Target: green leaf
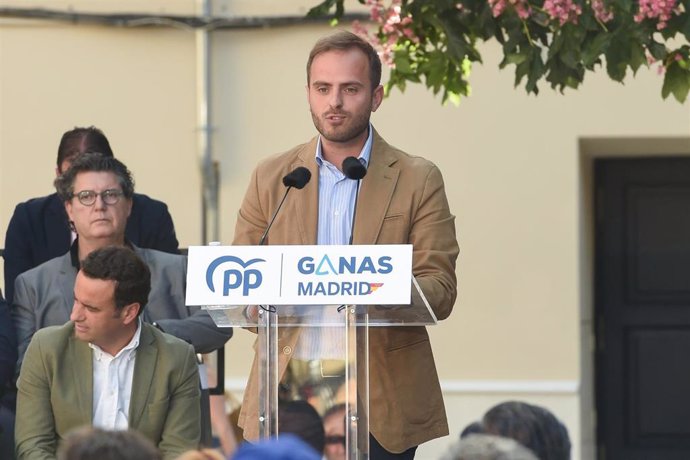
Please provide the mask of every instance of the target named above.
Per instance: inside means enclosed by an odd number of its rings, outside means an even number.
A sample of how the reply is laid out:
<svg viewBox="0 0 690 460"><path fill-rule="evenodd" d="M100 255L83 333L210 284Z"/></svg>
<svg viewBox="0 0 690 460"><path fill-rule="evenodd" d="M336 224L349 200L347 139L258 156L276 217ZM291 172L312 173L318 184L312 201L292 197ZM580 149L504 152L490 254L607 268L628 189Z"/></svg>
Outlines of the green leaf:
<svg viewBox="0 0 690 460"><path fill-rule="evenodd" d="M445 74L445 66L441 63L436 62L430 65L429 71L426 76L427 86L433 88L435 95L440 89L443 86Z"/></svg>
<svg viewBox="0 0 690 460"><path fill-rule="evenodd" d="M528 93L538 94L539 91L537 86L537 82L541 79L543 75L545 70L545 66L540 53L538 49L533 52L533 57L529 71L528 81L525 88Z"/></svg>
<svg viewBox="0 0 690 460"><path fill-rule="evenodd" d="M516 66L515 73L515 77L514 86L517 87L525 76L528 75L530 68L530 64L531 64L529 59L525 59L525 60Z"/></svg>
<svg viewBox="0 0 690 460"><path fill-rule="evenodd" d="M667 54L667 50L665 44L654 42L656 41L652 40L647 45L647 49L652 56L657 60L663 60Z"/></svg>
<svg viewBox="0 0 690 460"><path fill-rule="evenodd" d="M312 18L316 17L320 17L328 15L330 11L336 3L340 4L341 10L343 7L343 0L324 0L319 4L313 7L307 12L306 17Z"/></svg>
<svg viewBox="0 0 690 460"><path fill-rule="evenodd" d="M452 26L455 24L448 23L450 22L441 18L440 25L443 29L446 39L447 50L451 57L458 61L462 60L468 53L468 48L471 47L465 35L465 31L458 27L457 29Z"/></svg>
<svg viewBox="0 0 690 460"><path fill-rule="evenodd" d="M501 63L502 67L509 64L520 64L524 62L527 58L527 54L507 54L505 57L503 62Z"/></svg>
<svg viewBox="0 0 690 460"><path fill-rule="evenodd" d="M449 91L445 91L443 96L442 103L443 104L447 103L445 102L450 102L457 107L458 106L459 106L461 101L461 97L460 94Z"/></svg>
<svg viewBox="0 0 690 460"><path fill-rule="evenodd" d="M613 38L610 45L605 54L607 66L607 72L610 78L621 83L625 77L629 59L630 59L630 48L627 36L620 39L617 36Z"/></svg>
<svg viewBox="0 0 690 460"><path fill-rule="evenodd" d="M635 74L639 67L646 64L647 62L643 47L639 43L633 42L630 45L629 65Z"/></svg>
<svg viewBox="0 0 690 460"><path fill-rule="evenodd" d="M579 63L578 57L576 52L572 50L568 50L568 51L561 53L559 57L562 62L568 67L573 69L578 67Z"/></svg>
<svg viewBox="0 0 690 460"><path fill-rule="evenodd" d="M550 58L556 55L560 52L562 47L565 42L564 37L564 33L556 32L550 47L549 48L548 57Z"/></svg>
<svg viewBox="0 0 690 460"><path fill-rule="evenodd" d="M609 45L611 40L611 34L604 32L599 32L596 36L582 51L582 60L585 67L590 68L599 60L599 56L605 52Z"/></svg>
<svg viewBox="0 0 690 460"><path fill-rule="evenodd" d="M630 13L632 12L636 2L633 2L633 0L619 0L617 3L621 10L626 11L624 12Z"/></svg>
<svg viewBox="0 0 690 460"><path fill-rule="evenodd" d="M395 66L397 71L402 74L410 74L414 73L414 72L410 63L410 60L408 55L404 53L395 53L394 60Z"/></svg>
<svg viewBox="0 0 690 460"><path fill-rule="evenodd" d="M672 62L666 69L666 71L662 88L662 96L665 100L672 93L677 101L682 103L686 100L690 86L690 73L689 71L678 66L676 62Z"/></svg>
<svg viewBox="0 0 690 460"><path fill-rule="evenodd" d="M686 13L685 17L686 19L685 21L679 29L679 33L680 32L685 36L686 40L690 41L690 16Z"/></svg>

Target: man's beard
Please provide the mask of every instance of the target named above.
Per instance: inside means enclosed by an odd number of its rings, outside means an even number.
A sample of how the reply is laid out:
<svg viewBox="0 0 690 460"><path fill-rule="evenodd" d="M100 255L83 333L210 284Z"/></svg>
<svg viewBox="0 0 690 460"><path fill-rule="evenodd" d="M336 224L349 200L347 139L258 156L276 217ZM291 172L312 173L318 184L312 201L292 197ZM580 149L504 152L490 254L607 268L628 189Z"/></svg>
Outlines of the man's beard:
<svg viewBox="0 0 690 460"><path fill-rule="evenodd" d="M345 143L356 138L368 129L369 125L369 113L348 118L351 123L327 130L322 122L322 119L310 110L315 127L322 137L331 142Z"/></svg>

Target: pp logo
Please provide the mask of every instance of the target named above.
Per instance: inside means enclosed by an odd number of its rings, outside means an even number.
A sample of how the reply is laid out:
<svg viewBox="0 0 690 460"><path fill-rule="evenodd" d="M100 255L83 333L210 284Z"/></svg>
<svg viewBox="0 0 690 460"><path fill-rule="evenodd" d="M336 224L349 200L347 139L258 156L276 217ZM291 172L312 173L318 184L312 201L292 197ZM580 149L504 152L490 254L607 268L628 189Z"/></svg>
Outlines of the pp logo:
<svg viewBox="0 0 690 460"><path fill-rule="evenodd" d="M234 256L221 256L209 264L206 273L206 283L211 292L215 293L215 287L213 283L213 276L215 271L221 264L228 263L233 263L239 265L242 269L234 268L227 269L223 273L223 288L222 295L228 297L230 290L242 288L242 295L247 296L250 289L258 288L262 282L262 273L258 270L254 268L248 270L248 267L258 262L265 262L264 259L255 258L246 262L239 258Z"/></svg>

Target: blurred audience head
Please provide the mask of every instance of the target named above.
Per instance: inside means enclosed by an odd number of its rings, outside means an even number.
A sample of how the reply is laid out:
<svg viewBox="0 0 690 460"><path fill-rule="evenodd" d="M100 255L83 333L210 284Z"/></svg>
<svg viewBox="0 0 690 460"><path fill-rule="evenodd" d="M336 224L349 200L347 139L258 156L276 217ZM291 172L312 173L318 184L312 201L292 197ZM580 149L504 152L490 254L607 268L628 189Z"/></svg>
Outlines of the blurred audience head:
<svg viewBox="0 0 690 460"><path fill-rule="evenodd" d="M324 413L323 420L325 435L325 442L324 453L327 460L344 460L346 452L346 408L345 404L337 404L329 409Z"/></svg>
<svg viewBox="0 0 690 460"><path fill-rule="evenodd" d="M57 158L57 174L59 175L65 172L76 157L84 153L100 153L105 156L114 156L108 140L102 131L94 126L88 127L77 127L64 133L59 144Z"/></svg>
<svg viewBox="0 0 690 460"><path fill-rule="evenodd" d="M512 438L535 453L540 460L570 460L571 443L566 427L546 408L518 401L509 401L498 404L487 411L482 420L481 424L483 433Z"/></svg>
<svg viewBox="0 0 690 460"><path fill-rule="evenodd" d="M498 436L474 433L462 438L451 445L441 458L441 460L538 460L536 456L528 449L520 444L515 440Z"/></svg>
<svg viewBox="0 0 690 460"><path fill-rule="evenodd" d="M74 431L69 434L58 450L58 460L161 460L162 456L153 443L142 435L134 431L110 431L89 427L85 427Z"/></svg>
<svg viewBox="0 0 690 460"><path fill-rule="evenodd" d="M467 435L476 434L483 434L484 431L481 422L474 422L466 426L460 434L460 438L463 438L469 436Z"/></svg>
<svg viewBox="0 0 690 460"><path fill-rule="evenodd" d="M231 458L233 460L322 460L321 454L316 452L313 448L296 436L291 434L281 434L278 438L274 438L253 443L246 442L242 444Z"/></svg>
<svg viewBox="0 0 690 460"><path fill-rule="evenodd" d="M278 419L279 433L293 434L297 436L317 452L321 455L323 453L325 440L324 429L321 417L313 406L304 400L296 400L292 401L280 402L279 407Z"/></svg>

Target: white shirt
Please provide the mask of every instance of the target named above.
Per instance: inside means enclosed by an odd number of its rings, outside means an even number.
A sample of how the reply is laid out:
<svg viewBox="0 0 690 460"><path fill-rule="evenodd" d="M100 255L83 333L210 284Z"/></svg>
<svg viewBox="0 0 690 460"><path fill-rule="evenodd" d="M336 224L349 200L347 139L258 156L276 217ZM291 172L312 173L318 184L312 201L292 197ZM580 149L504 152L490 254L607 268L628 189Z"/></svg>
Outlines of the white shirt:
<svg viewBox="0 0 690 460"><path fill-rule="evenodd" d="M96 345L88 343L92 349L93 371L93 426L108 430L124 430L128 429L129 408L131 397L133 376L136 357L136 349L139 344L141 329L141 319L139 319L137 328L132 339L117 355L113 356L106 352Z"/></svg>

